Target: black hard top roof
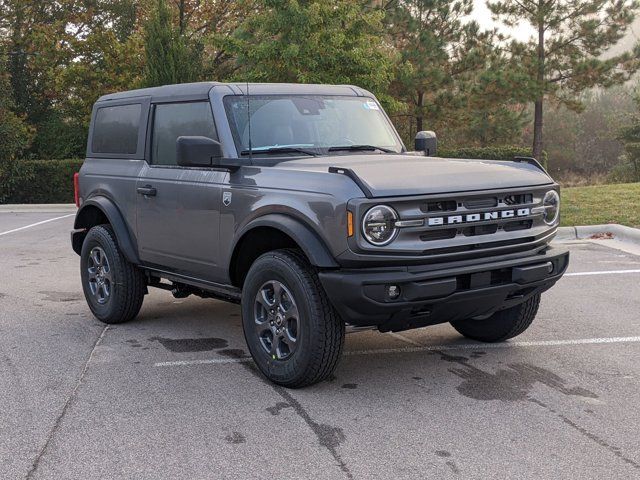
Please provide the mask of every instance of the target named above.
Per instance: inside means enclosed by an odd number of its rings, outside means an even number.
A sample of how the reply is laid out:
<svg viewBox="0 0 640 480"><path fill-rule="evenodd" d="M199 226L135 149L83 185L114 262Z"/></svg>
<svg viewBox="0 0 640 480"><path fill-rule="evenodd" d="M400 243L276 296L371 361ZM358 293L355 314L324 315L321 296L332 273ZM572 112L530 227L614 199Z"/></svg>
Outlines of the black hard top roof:
<svg viewBox="0 0 640 480"><path fill-rule="evenodd" d="M177 84L119 92L101 96L97 102L117 100L139 97L149 97L153 100L187 99L207 98L212 87L229 88L228 94L245 95L247 90L247 83L198 82L192 83ZM342 85L302 84L272 83L249 83L249 94L254 95L283 94L293 94L310 95L315 94L328 95L372 96L369 92L356 86Z"/></svg>

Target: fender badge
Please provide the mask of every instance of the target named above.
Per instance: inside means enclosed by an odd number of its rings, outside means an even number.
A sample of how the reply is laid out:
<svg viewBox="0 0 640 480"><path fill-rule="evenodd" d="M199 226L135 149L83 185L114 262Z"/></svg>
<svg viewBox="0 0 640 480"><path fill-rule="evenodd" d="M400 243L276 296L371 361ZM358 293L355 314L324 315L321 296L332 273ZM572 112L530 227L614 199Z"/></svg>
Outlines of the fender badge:
<svg viewBox="0 0 640 480"><path fill-rule="evenodd" d="M223 199L222 199L224 206L228 206L231 204L232 198L232 192L226 191L224 192L223 193Z"/></svg>

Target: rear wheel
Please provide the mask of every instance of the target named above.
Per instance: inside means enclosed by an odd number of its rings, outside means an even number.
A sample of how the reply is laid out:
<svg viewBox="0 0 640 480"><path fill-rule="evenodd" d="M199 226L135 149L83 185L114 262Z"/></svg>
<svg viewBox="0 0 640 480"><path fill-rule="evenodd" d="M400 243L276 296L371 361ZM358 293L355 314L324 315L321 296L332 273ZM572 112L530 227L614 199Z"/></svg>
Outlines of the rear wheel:
<svg viewBox="0 0 640 480"><path fill-rule="evenodd" d="M503 341L514 337L524 332L532 323L537 313L540 301L540 294L530 297L527 301L510 308L495 313L487 319L479 320L469 319L452 322L452 326L465 337L476 340L486 342L494 342Z"/></svg>
<svg viewBox="0 0 640 480"><path fill-rule="evenodd" d="M303 255L296 250L276 250L263 255L254 262L248 273L243 287L242 306L243 328L249 350L260 371L271 381L284 386L296 388L320 382L331 374L337 365L344 343L345 328L344 324L330 303L320 283L316 272Z"/></svg>
<svg viewBox="0 0 640 480"><path fill-rule="evenodd" d="M115 235L109 225L100 225L90 229L84 240L81 253L81 276L83 289L87 303L92 312L100 321L110 324L122 323L133 319L138 313L142 305L144 296L146 292L146 283L144 275L141 270L126 260L118 246Z"/></svg>

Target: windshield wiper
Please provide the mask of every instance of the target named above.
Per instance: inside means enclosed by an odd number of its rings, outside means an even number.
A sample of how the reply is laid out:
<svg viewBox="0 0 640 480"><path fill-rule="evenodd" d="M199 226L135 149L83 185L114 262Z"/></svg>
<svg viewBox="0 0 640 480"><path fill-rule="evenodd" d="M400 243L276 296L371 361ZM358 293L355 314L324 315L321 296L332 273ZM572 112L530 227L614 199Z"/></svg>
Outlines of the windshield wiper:
<svg viewBox="0 0 640 480"><path fill-rule="evenodd" d="M251 154L255 155L264 154L291 153L300 153L312 156L317 156L316 152L307 149L296 147L283 146L281 147L272 147L264 149L260 148L251 150L244 150L240 152L240 155L243 156Z"/></svg>
<svg viewBox="0 0 640 480"><path fill-rule="evenodd" d="M371 145L346 145L344 146L333 146L328 149L329 152L334 151L339 151L343 150L348 151L373 151L378 150L387 153L398 153L395 151L387 148Z"/></svg>

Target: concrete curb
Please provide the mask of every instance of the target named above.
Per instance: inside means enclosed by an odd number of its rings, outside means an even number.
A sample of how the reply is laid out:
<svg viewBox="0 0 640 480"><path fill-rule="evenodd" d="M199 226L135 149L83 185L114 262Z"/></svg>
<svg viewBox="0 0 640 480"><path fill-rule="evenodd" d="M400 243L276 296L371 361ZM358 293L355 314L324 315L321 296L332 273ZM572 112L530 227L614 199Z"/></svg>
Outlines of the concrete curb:
<svg viewBox="0 0 640 480"><path fill-rule="evenodd" d="M559 227L557 230L556 236L554 237L554 241L568 241L577 239L576 227Z"/></svg>
<svg viewBox="0 0 640 480"><path fill-rule="evenodd" d="M0 206L0 213L74 213L77 209L75 204L5 204Z"/></svg>
<svg viewBox="0 0 640 480"><path fill-rule="evenodd" d="M618 241L640 245L640 229L633 228L616 224L607 224L603 225L580 226L570 227L560 227L555 240L582 240L586 239L591 240L601 240L614 239Z"/></svg>

